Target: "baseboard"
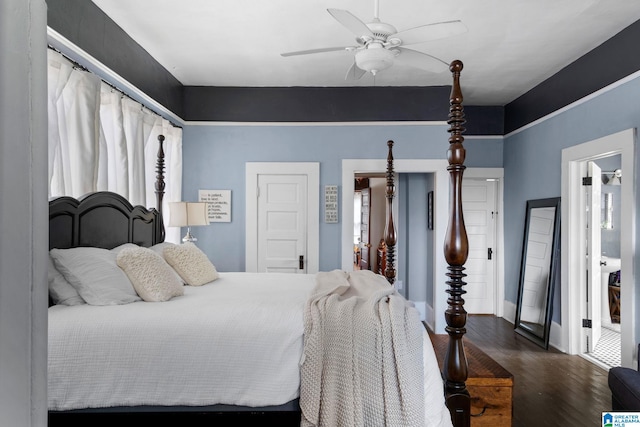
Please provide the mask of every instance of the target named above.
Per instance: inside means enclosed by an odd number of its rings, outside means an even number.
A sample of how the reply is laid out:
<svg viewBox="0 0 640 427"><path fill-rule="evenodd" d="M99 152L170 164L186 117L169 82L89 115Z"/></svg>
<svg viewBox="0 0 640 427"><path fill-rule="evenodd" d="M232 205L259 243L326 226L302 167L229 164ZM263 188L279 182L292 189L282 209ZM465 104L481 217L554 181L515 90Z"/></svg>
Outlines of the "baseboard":
<svg viewBox="0 0 640 427"><path fill-rule="evenodd" d="M508 321L512 324L515 324L516 310L516 304L513 303L507 300L504 300L503 303L504 310L503 313L503 318Z"/></svg>
<svg viewBox="0 0 640 427"><path fill-rule="evenodd" d="M562 326L556 322L552 321L550 329L550 334L549 345L554 348L561 352L566 353L566 349L564 347L562 341Z"/></svg>

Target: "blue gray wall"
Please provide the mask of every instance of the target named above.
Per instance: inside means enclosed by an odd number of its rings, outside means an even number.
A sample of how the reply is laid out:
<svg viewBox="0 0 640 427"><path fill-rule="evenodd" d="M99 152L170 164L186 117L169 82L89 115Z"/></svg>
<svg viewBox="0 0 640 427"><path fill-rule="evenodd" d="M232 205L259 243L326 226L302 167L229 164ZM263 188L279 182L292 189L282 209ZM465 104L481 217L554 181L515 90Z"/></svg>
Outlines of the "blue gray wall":
<svg viewBox="0 0 640 427"><path fill-rule="evenodd" d="M403 281L407 299L414 301L426 301L428 306L433 307L433 296L434 282L433 277L434 261L433 230L429 230L427 224L427 193L434 190L434 181L432 173L407 173L400 174L399 185L399 216L398 251L401 256L398 268L399 280Z"/></svg>
<svg viewBox="0 0 640 427"><path fill-rule="evenodd" d="M320 162L320 186L335 184L341 189L341 159L385 159L387 153L386 140L395 140L394 154L397 159L445 159L448 146L447 125L312 125L207 125L187 125L183 131L183 199L196 201L199 189L231 189L232 199L232 221L228 223L216 223L193 230L199 239L198 244L221 271L245 271L245 162ZM341 224L326 224L320 221L320 270L329 270L341 267ZM502 167L502 139L472 139L467 142L469 154L467 167ZM343 220L340 205L339 220ZM419 254L424 260L427 254Z"/></svg>
<svg viewBox="0 0 640 427"><path fill-rule="evenodd" d="M573 107L526 129L505 137L504 148L504 186L505 280L505 299L511 302L516 302L526 201L530 199L557 197L561 195L561 157L562 149L589 141L627 129L640 126L640 78L635 78ZM560 322L561 311L559 289L556 289L556 296L554 300L554 321ZM636 250L636 264L638 255Z"/></svg>

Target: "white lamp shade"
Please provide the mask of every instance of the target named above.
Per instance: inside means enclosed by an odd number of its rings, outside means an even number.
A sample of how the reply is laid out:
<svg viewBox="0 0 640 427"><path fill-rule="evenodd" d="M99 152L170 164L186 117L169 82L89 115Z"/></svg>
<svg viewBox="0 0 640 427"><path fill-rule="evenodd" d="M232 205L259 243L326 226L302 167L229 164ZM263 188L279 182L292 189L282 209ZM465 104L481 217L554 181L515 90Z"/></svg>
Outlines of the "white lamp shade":
<svg viewBox="0 0 640 427"><path fill-rule="evenodd" d="M207 225L209 224L208 213L208 203L202 202L170 202L169 207L170 213L168 226L175 227L196 226Z"/></svg>

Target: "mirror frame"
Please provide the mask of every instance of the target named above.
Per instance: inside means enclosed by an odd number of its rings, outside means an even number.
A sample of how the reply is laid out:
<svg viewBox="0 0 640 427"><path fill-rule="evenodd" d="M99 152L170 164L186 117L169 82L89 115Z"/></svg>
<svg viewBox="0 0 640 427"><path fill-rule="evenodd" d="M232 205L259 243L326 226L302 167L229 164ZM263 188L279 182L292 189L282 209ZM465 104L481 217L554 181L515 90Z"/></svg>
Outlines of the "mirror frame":
<svg viewBox="0 0 640 427"><path fill-rule="evenodd" d="M548 349L549 343L549 338L553 307L553 300L559 264L560 254L560 197L555 198L551 198L532 200L527 200L521 263L515 324L515 332L529 339L545 349ZM547 292L545 300L544 324L542 326L542 331L536 331L523 322L521 318L522 303L524 290L524 282L528 247L527 242L530 228L531 210L537 208L549 208L550 206L555 208L554 220L552 234L552 245L547 286Z"/></svg>

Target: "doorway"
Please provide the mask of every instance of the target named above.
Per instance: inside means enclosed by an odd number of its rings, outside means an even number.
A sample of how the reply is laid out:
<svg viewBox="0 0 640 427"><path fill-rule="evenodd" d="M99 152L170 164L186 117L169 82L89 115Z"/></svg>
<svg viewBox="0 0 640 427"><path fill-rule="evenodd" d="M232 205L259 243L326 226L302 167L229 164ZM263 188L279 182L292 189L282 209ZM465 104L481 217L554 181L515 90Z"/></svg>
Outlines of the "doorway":
<svg viewBox="0 0 640 427"><path fill-rule="evenodd" d="M621 366L630 367L634 366L635 353L634 344L635 330L634 247L633 242L635 226L635 194L632 187L635 181L634 158L636 129L629 129L621 132L571 147L562 150L562 229L561 233L562 257L562 286L561 290L562 322L562 342L559 347L566 349L567 353L581 355L585 352L587 337L592 335L588 330L587 296L586 279L588 268L586 256L587 251L586 214L585 192L581 181L589 161L596 161L620 154L621 169L626 172L620 187L620 229L626 231L620 235L620 333L621 340L620 353Z"/></svg>

